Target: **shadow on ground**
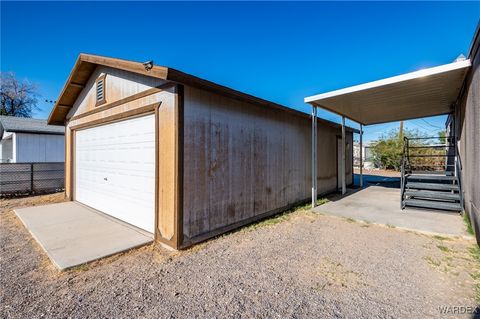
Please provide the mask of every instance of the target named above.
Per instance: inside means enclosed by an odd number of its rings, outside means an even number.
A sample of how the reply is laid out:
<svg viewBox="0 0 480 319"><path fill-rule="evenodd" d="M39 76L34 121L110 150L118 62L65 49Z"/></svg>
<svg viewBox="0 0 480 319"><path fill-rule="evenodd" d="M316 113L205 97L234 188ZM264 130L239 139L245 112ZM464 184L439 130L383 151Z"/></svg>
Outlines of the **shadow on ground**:
<svg viewBox="0 0 480 319"><path fill-rule="evenodd" d="M363 178L364 187L375 186L379 186L391 188L400 188L400 177L392 177L375 175L365 174L364 173ZM358 188L360 184L360 175L358 174L354 174L354 188Z"/></svg>

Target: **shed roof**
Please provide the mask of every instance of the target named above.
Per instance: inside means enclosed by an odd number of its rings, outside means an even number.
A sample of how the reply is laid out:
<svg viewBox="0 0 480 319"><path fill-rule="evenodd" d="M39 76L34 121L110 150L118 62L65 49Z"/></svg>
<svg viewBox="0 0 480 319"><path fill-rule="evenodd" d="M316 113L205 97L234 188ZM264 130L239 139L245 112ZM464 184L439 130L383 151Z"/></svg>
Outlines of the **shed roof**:
<svg viewBox="0 0 480 319"><path fill-rule="evenodd" d="M47 120L43 119L38 119L26 118L10 116L0 116L0 134L1 132L0 138L3 134L3 131L20 133L21 132L25 133L48 134L63 135L65 130L64 126L54 125L48 125Z"/></svg>
<svg viewBox="0 0 480 319"><path fill-rule="evenodd" d="M231 98L285 111L289 112L295 115L310 118L310 115L300 111L269 101L232 89L227 87L183 72L169 67L154 65L151 69L147 70L143 63L114 58L81 53L78 58L74 66L48 119L48 124L59 124L63 125L66 117L93 72L98 65L119 69L131 72L195 87L225 95ZM339 127L339 124L319 118L319 122L332 126ZM351 128L347 128L349 131L358 132L358 130Z"/></svg>
<svg viewBox="0 0 480 319"><path fill-rule="evenodd" d="M450 113L453 105L456 101L461 89L468 70L471 65L471 61L467 59L439 66L350 87L304 98L305 102L325 109L348 118L359 123L367 125L425 117Z"/></svg>

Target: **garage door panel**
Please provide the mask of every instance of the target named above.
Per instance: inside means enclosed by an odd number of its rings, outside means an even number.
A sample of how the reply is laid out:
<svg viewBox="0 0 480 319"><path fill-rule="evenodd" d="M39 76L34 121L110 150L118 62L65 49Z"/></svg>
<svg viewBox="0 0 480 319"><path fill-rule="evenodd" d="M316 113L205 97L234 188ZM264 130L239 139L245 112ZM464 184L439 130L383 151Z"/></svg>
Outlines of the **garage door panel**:
<svg viewBox="0 0 480 319"><path fill-rule="evenodd" d="M85 204L150 232L154 232L155 186L155 117L151 115L79 131L76 134L75 145L76 149L75 164L75 199Z"/></svg>

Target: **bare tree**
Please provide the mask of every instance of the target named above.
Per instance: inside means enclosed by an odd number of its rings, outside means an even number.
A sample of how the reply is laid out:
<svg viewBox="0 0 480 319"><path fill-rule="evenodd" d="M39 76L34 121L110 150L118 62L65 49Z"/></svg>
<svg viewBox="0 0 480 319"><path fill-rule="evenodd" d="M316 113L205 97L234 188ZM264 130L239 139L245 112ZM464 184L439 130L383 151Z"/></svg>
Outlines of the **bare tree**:
<svg viewBox="0 0 480 319"><path fill-rule="evenodd" d="M37 104L37 95L36 91L37 87L33 84L25 80L24 81L20 81L16 78L14 73L8 72L2 72L0 75L1 96L0 115L6 115L20 117L31 117L34 110L38 109Z"/></svg>

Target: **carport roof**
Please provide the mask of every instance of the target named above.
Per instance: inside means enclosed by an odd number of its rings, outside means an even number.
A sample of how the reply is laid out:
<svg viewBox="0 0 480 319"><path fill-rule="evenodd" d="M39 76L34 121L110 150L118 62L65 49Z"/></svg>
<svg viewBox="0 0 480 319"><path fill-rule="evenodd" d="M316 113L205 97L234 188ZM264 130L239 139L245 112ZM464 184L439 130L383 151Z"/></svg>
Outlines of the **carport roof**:
<svg viewBox="0 0 480 319"><path fill-rule="evenodd" d="M461 89L468 70L472 64L469 59L443 65L367 83L304 98L305 102L343 116L361 124L367 125L432 116L450 113Z"/></svg>

